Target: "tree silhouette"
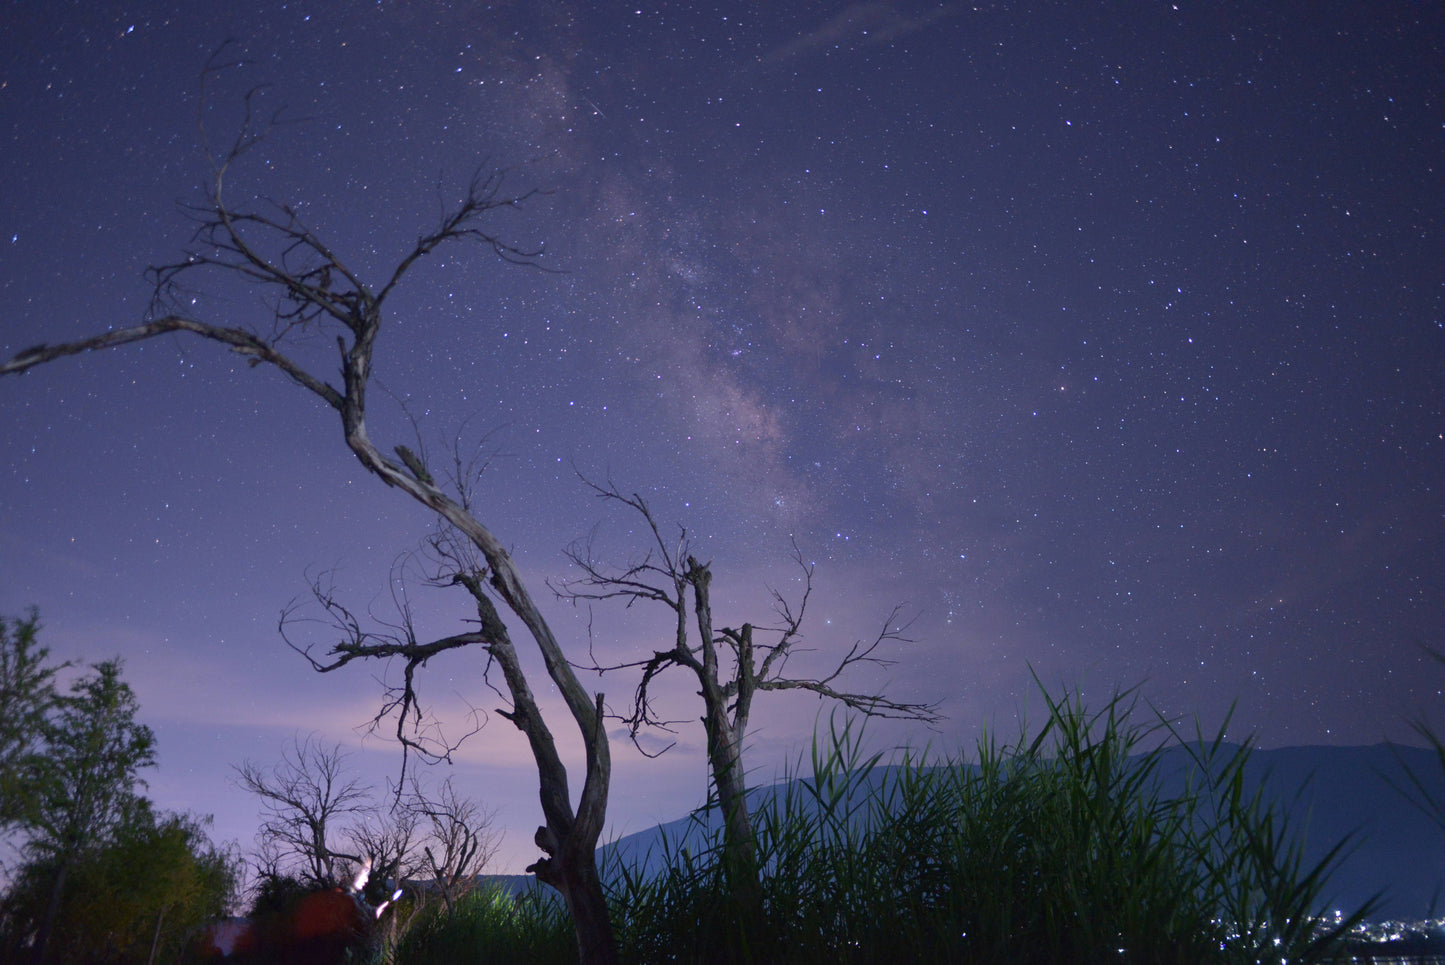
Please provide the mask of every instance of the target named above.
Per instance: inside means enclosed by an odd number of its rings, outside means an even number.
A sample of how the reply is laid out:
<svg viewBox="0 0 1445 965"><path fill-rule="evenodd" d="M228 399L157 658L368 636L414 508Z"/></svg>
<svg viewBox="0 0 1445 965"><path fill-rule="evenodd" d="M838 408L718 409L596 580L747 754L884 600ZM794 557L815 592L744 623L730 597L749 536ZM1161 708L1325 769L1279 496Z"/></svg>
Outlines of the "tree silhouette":
<svg viewBox="0 0 1445 965"><path fill-rule="evenodd" d="M448 914L452 913L457 901L476 886L478 876L500 847L500 835L491 830L493 814L472 800L458 797L448 777L433 796L426 796L415 784L406 809L419 821L425 821L427 839L422 848L425 859L424 867Z"/></svg>
<svg viewBox="0 0 1445 965"><path fill-rule="evenodd" d="M38 613L32 610L25 618L10 619L0 616L0 831L25 822L26 816L33 816L40 782L49 771L44 759L44 743L48 721L62 700L55 688L55 675L70 664L50 662L50 649L39 644L37 637L40 626Z"/></svg>
<svg viewBox="0 0 1445 965"><path fill-rule="evenodd" d="M111 660L92 665L92 672L74 683L54 718L46 724L45 778L41 783L34 812L26 826L28 836L24 849L29 860L49 865L52 872L48 896L33 946L35 962L43 961L70 874L86 853L127 820L134 808L145 804L136 792L144 785L137 772L154 764L154 738L150 729L134 720L139 705L129 685L121 679L121 662Z"/></svg>
<svg viewBox="0 0 1445 965"><path fill-rule="evenodd" d="M746 800L746 772L741 760L754 698L761 692L795 690L807 691L870 717L938 721L937 704L897 701L877 693L844 689L839 678L864 665L887 666L894 662L878 651L885 644L907 642L899 625L902 608L894 607L874 638L857 641L831 663L828 672L814 678L787 673L787 665L803 639L802 626L811 594L814 569L794 546L794 558L802 572L803 590L795 603L773 590L773 619L769 625L716 626L712 615L711 568L694 557L686 531L680 527L675 541L666 540L643 497L625 494L613 485L588 484L601 499L624 506L642 517L652 542L642 557L620 567L596 560L591 542L576 543L566 554L583 575L554 587L561 597L576 602L620 601L627 606L642 601L660 604L672 611L673 634L670 643L641 661L589 668L605 672L631 667L643 670L628 714L622 716L634 739L644 727L668 728L679 722L662 720L654 713L650 688L670 668L682 668L696 680L702 701L709 767L724 821L725 852L744 879L756 872L755 842Z"/></svg>
<svg viewBox="0 0 1445 965"><path fill-rule="evenodd" d="M360 855L335 849L342 830L339 822L372 811L370 789L345 774L345 756L339 745L326 747L309 738L295 740L280 762L267 769L249 760L235 768L241 787L260 798L263 818L258 834L267 853L300 868L300 879L314 888L339 886L351 870L337 865L344 860L359 865L363 859Z"/></svg>
<svg viewBox="0 0 1445 965"><path fill-rule="evenodd" d="M603 699L582 686L502 541L477 517L470 499L444 490L414 454L397 449L401 463L389 459L371 439L366 419L374 356L390 298L421 259L441 247L471 242L509 262L535 266L539 253L506 242L487 225L493 213L522 203L534 193L508 195L501 172L474 174L461 197L386 270L370 282L302 220L296 206L257 199L234 202L228 192L235 167L273 131L278 115L260 116L257 89L246 95L237 134L223 151L206 150L212 171L204 200L188 210L197 227L182 260L149 270L156 289L149 320L58 345L36 345L0 365L0 375L13 375L69 355L117 347L171 333L188 333L246 356L252 367L269 366L325 403L338 417L346 446L365 469L393 489L428 508L473 554L467 571L454 574L454 584L472 597L478 616L475 628L431 642L353 639L337 644L335 660L315 663L320 670L334 670L355 659L402 658L409 669L447 650L479 646L501 672L510 707L502 712L526 737L538 770L543 822L535 838L545 856L528 869L561 892L572 914L582 962L615 962L615 943L596 866L595 847L603 826L610 778L610 755L602 717ZM554 736L541 712L499 603L539 650L551 683L563 698L585 749L585 772L575 808ZM190 316L182 286L205 285L208 278L244 284L271 303L271 327L267 333ZM321 335L336 345L341 381L291 349L300 336ZM223 47L203 72L202 111L205 106L205 81L237 65L223 61Z"/></svg>

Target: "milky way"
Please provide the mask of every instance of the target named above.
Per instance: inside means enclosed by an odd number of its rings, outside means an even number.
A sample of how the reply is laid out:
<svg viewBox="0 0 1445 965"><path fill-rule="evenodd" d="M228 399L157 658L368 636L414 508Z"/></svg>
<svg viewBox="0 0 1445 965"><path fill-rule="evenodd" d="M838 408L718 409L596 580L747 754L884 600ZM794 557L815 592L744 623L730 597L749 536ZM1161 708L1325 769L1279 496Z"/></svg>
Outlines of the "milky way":
<svg viewBox="0 0 1445 965"><path fill-rule="evenodd" d="M563 548L591 532L618 560L645 549L637 523L594 500L577 473L644 495L665 526L684 525L718 575L719 623L767 622L770 590L800 592L791 544L817 566L802 672L877 630L898 602L913 619L895 665L856 680L906 700L941 701L942 730L880 725L875 742L967 746L985 726L1011 732L1037 703L1032 675L1099 700L1127 686L1163 711L1217 726L1237 701L1230 733L1272 746L1408 738L1407 717L1440 714L1445 673L1424 648L1444 646L1445 474L1444 16L1431 4L1216 6L1137 2L1019 10L924 4L653 5L264 2L237 12L153 2L117 12L11 4L0 37L0 355L137 322L149 306L145 267L175 261L207 173L197 121L204 63L227 37L249 64L214 78L199 117L212 138L236 130L247 89L283 120L232 174L231 191L295 205L310 226L368 279L388 271L478 170L505 169L508 190L540 192L494 222L508 239L546 251L538 272L460 245L434 253L397 294L377 356L376 440L483 453L482 517L515 551L536 591L569 575ZM249 843L255 807L230 785L230 764L274 758L297 731L349 742L368 775L395 773L396 748L359 732L379 704L368 672L318 678L279 640L277 614L325 570L354 607L388 616L395 563L432 525L349 457L334 417L276 375L210 345L170 338L0 379L0 613L39 606L52 650L84 661L120 653L161 746L151 789L162 805L218 814L218 833ZM677 750L654 762L618 743L617 832L674 817L705 798L700 731L682 729ZM454 765L504 812L510 862L526 863L537 804L524 746L493 716ZM666 641L665 616L547 602L560 634L575 653L632 658ZM750 758L757 781L798 757L823 707L785 694L760 709ZM437 711L493 710L478 657L457 656L425 676ZM268 325L256 294L221 285L195 293L194 312L227 324ZM461 603L414 587L420 631L454 633ZM620 676L588 680L620 704L635 682ZM676 716L696 717L685 687L672 696ZM297 351L315 361L335 350L320 338Z"/></svg>

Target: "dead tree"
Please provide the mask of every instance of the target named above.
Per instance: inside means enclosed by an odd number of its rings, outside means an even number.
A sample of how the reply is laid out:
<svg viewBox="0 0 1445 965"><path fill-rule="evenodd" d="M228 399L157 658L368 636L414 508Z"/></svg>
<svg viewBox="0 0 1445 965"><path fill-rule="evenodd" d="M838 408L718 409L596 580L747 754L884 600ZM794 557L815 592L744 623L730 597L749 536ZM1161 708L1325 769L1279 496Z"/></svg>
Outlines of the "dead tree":
<svg viewBox="0 0 1445 965"><path fill-rule="evenodd" d="M374 904L390 900L399 893L404 882L416 879L425 866L421 858L422 847L418 816L407 807L392 807L388 813L374 812L349 829L347 836L355 853L361 858L360 867L369 869L368 880L361 883L364 898ZM374 930L374 941L384 953L381 960L393 961L396 947L420 907L421 901L412 901L405 911L393 901L384 921L379 921Z"/></svg>
<svg viewBox="0 0 1445 965"><path fill-rule="evenodd" d="M238 134L223 153L207 151L212 168L207 195L191 212L197 229L182 261L150 269L156 293L149 321L70 342L30 347L0 366L0 375L13 375L69 355L116 347L172 333L186 333L219 344L246 357L252 366L271 366L335 411L348 449L366 470L400 493L424 505L476 551L478 567L456 579L474 599L479 616L477 629L431 642L355 647L318 669L333 670L356 658L402 658L410 668L450 649L479 646L502 672L510 708L503 713L526 737L537 766L543 821L535 839L545 855L530 869L564 896L574 921L582 963L616 961L615 943L595 862L595 846L603 826L610 776L610 754L603 722L603 698L584 689L501 540L474 513L473 505L446 492L411 450L393 447L400 461L390 459L369 435L366 418L373 360L390 297L419 262L441 246L472 241L509 262L535 265L538 254L505 241L487 226L489 214L522 203L529 195L505 195L502 173L474 175L461 198L386 271L370 283L306 225L295 206L258 200L233 202L227 192L235 168L267 135L276 120L258 117L256 91L246 97ZM551 682L562 696L585 749L585 772L575 808L554 737L539 709L498 602L539 650ZM270 332L191 317L180 286L202 284L207 275L247 286L272 303ZM330 365L309 368L292 348L294 335L334 338L340 369L340 382L333 384ZM207 79L227 66L211 63Z"/></svg>
<svg viewBox="0 0 1445 965"><path fill-rule="evenodd" d="M359 864L370 868L370 875L379 886L415 878L423 866L420 859L421 835L416 815L406 808L392 808L389 813L377 809L349 828L346 835L354 855L360 859Z"/></svg>
<svg viewBox="0 0 1445 965"><path fill-rule="evenodd" d="M327 748L310 737L294 741L278 763L268 769L248 760L235 768L241 787L261 798L262 820L258 834L266 854L276 856L278 861L300 869L301 880L314 888L338 887L351 872L343 863L360 864L362 859L355 853L334 848L343 831L341 823L373 811L370 790L345 774L345 756L339 745Z"/></svg>
<svg viewBox="0 0 1445 965"><path fill-rule="evenodd" d="M493 814L470 799L459 797L448 778L434 796L426 796L414 783L413 794L405 807L423 824L427 842L423 844L424 868L442 901L448 915L452 914L457 902L476 886L478 876L495 856L500 845L500 836L491 829Z"/></svg>
<svg viewBox="0 0 1445 965"><path fill-rule="evenodd" d="M686 531L680 528L675 542L665 539L643 497L587 482L600 498L624 505L642 517L651 536L651 545L640 559L618 568L597 561L590 541L574 545L566 554L583 575L553 588L561 597L575 603L617 600L628 606L640 601L658 602L673 612L671 643L643 660L587 668L601 672L640 667L642 673L628 714L622 717L635 740L644 727L670 728L675 722L658 718L651 700L651 686L667 669L682 668L695 678L701 695L709 765L724 823L724 854L745 874L756 869L756 845L746 801L746 771L741 761L753 700L760 691L807 690L870 717L911 719L932 723L940 720L936 704L899 702L878 694L842 689L838 681L847 672L865 665L887 666L895 662L878 653L883 644L908 642L897 625L902 609L895 606L874 638L856 642L832 663L830 672L816 677L789 676L786 671L790 657L798 651L815 569L794 546L794 557L803 574L803 590L796 604L772 590L774 623L764 626L745 623L736 628L715 626L712 613L710 565L693 557Z"/></svg>

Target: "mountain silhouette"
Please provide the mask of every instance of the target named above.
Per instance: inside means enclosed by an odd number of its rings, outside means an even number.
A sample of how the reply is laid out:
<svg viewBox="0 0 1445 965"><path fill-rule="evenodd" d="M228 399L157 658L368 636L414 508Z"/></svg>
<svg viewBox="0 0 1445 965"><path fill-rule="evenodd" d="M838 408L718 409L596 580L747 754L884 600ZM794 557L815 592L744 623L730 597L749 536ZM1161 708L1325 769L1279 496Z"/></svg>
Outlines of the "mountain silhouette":
<svg viewBox="0 0 1445 965"><path fill-rule="evenodd" d="M1244 775L1246 796L1257 789L1287 817L1287 826L1301 847L1304 867L1312 867L1343 839L1349 842L1322 895L1326 903L1319 911L1353 911L1375 896L1380 896L1372 919L1420 920L1445 911L1445 830L1402 792L1410 787L1410 772L1421 777L1427 795L1445 811L1445 773L1431 750L1378 743L1370 746L1304 746L1252 751ZM674 853L684 846L696 853L705 848L707 833L721 827L716 809L619 838L599 850L599 862L604 871L616 860L656 870L664 860L666 840ZM1160 765L1161 791L1167 795L1183 790L1185 780L1199 777L1197 764L1184 747L1167 748ZM752 808L788 793L792 780L751 790ZM876 786L891 779L894 769L879 766L870 774L867 784Z"/></svg>

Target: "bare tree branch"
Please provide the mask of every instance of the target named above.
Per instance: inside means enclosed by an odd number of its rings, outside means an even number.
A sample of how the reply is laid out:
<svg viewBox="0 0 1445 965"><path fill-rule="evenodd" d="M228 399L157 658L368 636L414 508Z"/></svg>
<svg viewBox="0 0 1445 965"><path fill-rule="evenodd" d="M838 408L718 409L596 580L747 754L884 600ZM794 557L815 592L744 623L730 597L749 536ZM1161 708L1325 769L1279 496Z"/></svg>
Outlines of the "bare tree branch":
<svg viewBox="0 0 1445 965"><path fill-rule="evenodd" d="M603 665L594 660L587 669L601 673L641 668L630 709L617 717L627 724L635 745L643 728L671 729L678 722L658 719L651 688L670 668L685 668L699 684L712 778L724 813L728 852L750 869L756 856L745 800L746 789L742 753L754 697L761 691L803 690L837 702L868 716L938 722L937 704L897 701L882 694L844 689L837 682L851 670L866 665L887 666L894 662L878 653L883 644L911 643L897 625L903 610L896 606L874 639L856 642L834 662L828 672L816 678L786 675L789 658L802 650L802 627L813 588L814 569L794 543L793 556L801 570L803 589L795 604L773 589L774 626L717 627L711 613L711 567L695 558L683 528L674 543L666 539L642 496L624 494L615 484L599 485L583 479L600 498L623 506L642 518L652 539L642 556L616 567L597 561L594 535L569 547L567 557L581 575L551 586L559 597L576 605L608 601L660 603L672 612L673 638L669 647L655 649L649 657Z"/></svg>
<svg viewBox="0 0 1445 965"><path fill-rule="evenodd" d="M345 755L338 745L328 748L311 737L295 740L280 762L268 769L248 760L235 768L242 787L261 798L262 822L257 836L268 845L264 852L299 864L303 879L320 886L333 887L341 882L346 871L337 864L344 859L360 865L361 858L354 853L337 850L333 845L340 830L336 823L348 816L369 813L372 808L370 790L345 774Z"/></svg>
<svg viewBox="0 0 1445 965"><path fill-rule="evenodd" d="M111 348L175 332L189 332L230 346L232 350L247 357L253 365L264 362L275 366L293 381L317 395L339 412L343 407L343 397L335 388L315 377L257 336L242 329L210 325L174 315L170 315L143 324L124 329L108 331L98 336L57 345L40 344L25 350L0 365L0 376L22 372L30 368L59 358L84 352Z"/></svg>
<svg viewBox="0 0 1445 965"><path fill-rule="evenodd" d="M426 822L428 842L421 848L425 859L424 867L450 915L457 901L476 886L478 877L495 856L501 846L501 835L492 829L494 813L481 807L477 802L458 796L449 777L434 796L425 795L416 783L406 808L419 820Z"/></svg>
<svg viewBox="0 0 1445 965"><path fill-rule="evenodd" d="M381 882L399 882L416 877L425 867L420 855L422 830L418 825L418 818L410 809L394 808L385 816L374 810L364 815L361 820L347 829L346 836L361 865L370 867L371 876Z"/></svg>
<svg viewBox="0 0 1445 965"><path fill-rule="evenodd" d="M353 849L361 858L361 867L370 869L364 898L370 905L383 906L389 902L392 910L375 937L383 949L382 961L394 961L396 945L424 902L414 890L409 913L404 915L392 898L403 882L412 881L424 873L425 865L421 858L422 834L417 815L405 808L392 808L388 814L373 813L347 831Z"/></svg>
<svg viewBox="0 0 1445 965"><path fill-rule="evenodd" d="M489 227L491 216L537 194L504 195L505 172L474 173L462 197L371 286L303 221L296 206L272 202L233 203L228 194L234 167L263 141L279 120L279 111L260 121L258 87L246 94L240 128L224 153L212 153L204 127L205 85L235 65L221 49L209 60L203 75L202 137L213 172L206 198L188 211L197 228L181 261L151 269L154 319L142 324L72 341L26 349L0 365L0 376L19 373L66 356L115 347L171 333L188 332L240 352L254 365L269 364L338 411L347 448L368 471L434 512L453 536L476 552L477 563L453 574L457 585L466 589L476 607L478 629L424 644L407 637L380 640L334 609L348 631L328 659L311 661L318 670L335 670L358 658L403 658L406 668L399 697L391 698L401 720L418 718L413 672L432 656L470 644L482 646L503 675L511 706L503 715L524 733L537 765L544 823L536 838L546 856L532 866L538 877L563 893L573 917L582 962L615 963L615 944L595 861L595 847L604 822L610 776L610 752L603 724L603 698L584 689L503 543L475 514L476 493L463 489L460 501L442 490L424 464L393 448L401 462L386 457L370 437L366 419L374 353L389 297L425 256L454 241L480 244L507 262L535 266L541 251L510 244ZM575 807L554 738L537 703L497 604L530 636L583 741L586 769ZM273 329L269 339L243 328L198 321L176 309L178 291L209 278L239 283L270 297ZM282 351L298 332L335 338L341 373L339 387Z"/></svg>
<svg viewBox="0 0 1445 965"><path fill-rule="evenodd" d="M380 629L366 630L354 612L338 601L327 574L314 578L310 589L313 599L327 615L327 620L301 617L302 605L295 601L282 612L278 629L285 643L304 657L317 672L331 672L359 659L399 660L402 666L400 683L383 681L384 700L370 723L374 731L385 721L395 716L394 736L404 750L397 797L406 778L409 755L414 752L427 762L450 761L452 753L480 730L485 716L473 707L472 718L475 726L455 740L446 739L438 721L422 707L415 673L440 653L475 645L486 646L488 641L481 632L464 632L424 643L418 641L413 626L409 602L397 595L404 592L404 576L399 573L392 578L393 601L398 611L397 620L389 622L373 617ZM324 655L317 657L317 644L301 644L296 639L299 623L324 623L334 640ZM394 570L405 570L405 557Z"/></svg>

